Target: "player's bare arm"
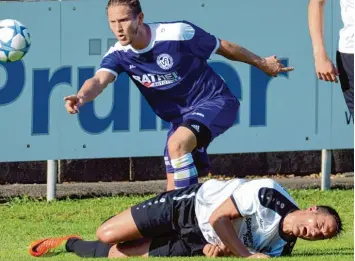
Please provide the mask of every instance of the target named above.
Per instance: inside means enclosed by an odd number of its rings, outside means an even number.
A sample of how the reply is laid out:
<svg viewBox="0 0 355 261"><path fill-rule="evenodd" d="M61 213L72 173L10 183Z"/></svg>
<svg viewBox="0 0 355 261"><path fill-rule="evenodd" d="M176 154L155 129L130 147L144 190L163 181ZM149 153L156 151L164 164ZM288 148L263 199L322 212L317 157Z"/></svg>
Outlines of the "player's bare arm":
<svg viewBox="0 0 355 261"><path fill-rule="evenodd" d="M78 113L80 107L86 103L91 101L95 99L110 83L114 81L115 77L112 73L105 71L98 71L95 76L85 81L82 87L77 95L68 96L64 98L65 104L66 109L68 113L73 114Z"/></svg>
<svg viewBox="0 0 355 261"><path fill-rule="evenodd" d="M230 250L235 256L242 257L248 257L252 258L253 254L251 254L245 246L240 240L237 235L233 227L232 221L233 219L242 218L235 206L231 198L226 199L212 214L209 221L211 225L217 234L220 238L226 248ZM265 259L269 256L259 254L259 259L262 255Z"/></svg>
<svg viewBox="0 0 355 261"><path fill-rule="evenodd" d="M276 56L271 56L266 58L262 58L243 47L237 44L224 40L220 40L220 45L216 53L230 60L243 62L254 66L260 69L270 76L277 76L279 73L291 71L295 68L291 67L285 67Z"/></svg>
<svg viewBox="0 0 355 261"><path fill-rule="evenodd" d="M241 217L238 211L235 207L231 199L229 198L223 202L212 214L209 220L209 222L223 243L235 256L246 257L250 256L251 254L241 241L239 240L233 227L232 220Z"/></svg>
<svg viewBox="0 0 355 261"><path fill-rule="evenodd" d="M308 21L310 34L312 42L314 59L315 59L315 66L317 77L321 80L329 81L334 82L338 82L337 78L338 72L336 68L332 62L329 58L326 52L324 40L324 11L326 0L310 0L308 8Z"/></svg>

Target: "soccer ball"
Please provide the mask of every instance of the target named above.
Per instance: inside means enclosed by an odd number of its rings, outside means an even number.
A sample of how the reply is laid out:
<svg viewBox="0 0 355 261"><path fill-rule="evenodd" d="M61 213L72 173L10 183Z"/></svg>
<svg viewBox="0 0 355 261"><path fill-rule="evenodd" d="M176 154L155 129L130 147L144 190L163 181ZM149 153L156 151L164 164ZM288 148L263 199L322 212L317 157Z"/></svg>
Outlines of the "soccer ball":
<svg viewBox="0 0 355 261"><path fill-rule="evenodd" d="M23 58L28 51L31 44L30 35L26 26L16 20L10 19L6 19L4 20L0 20L0 62L12 62L17 61Z"/></svg>

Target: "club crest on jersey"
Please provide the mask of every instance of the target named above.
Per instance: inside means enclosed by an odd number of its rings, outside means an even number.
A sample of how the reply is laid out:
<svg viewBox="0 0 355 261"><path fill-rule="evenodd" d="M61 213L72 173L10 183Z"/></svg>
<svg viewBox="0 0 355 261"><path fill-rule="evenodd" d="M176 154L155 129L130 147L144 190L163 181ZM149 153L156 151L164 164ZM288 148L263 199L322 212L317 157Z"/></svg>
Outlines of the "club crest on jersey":
<svg viewBox="0 0 355 261"><path fill-rule="evenodd" d="M173 64L173 58L168 54L167 54L163 53L165 54L160 54L157 58L157 63L160 67L161 68L165 70L170 70L168 69L172 68Z"/></svg>

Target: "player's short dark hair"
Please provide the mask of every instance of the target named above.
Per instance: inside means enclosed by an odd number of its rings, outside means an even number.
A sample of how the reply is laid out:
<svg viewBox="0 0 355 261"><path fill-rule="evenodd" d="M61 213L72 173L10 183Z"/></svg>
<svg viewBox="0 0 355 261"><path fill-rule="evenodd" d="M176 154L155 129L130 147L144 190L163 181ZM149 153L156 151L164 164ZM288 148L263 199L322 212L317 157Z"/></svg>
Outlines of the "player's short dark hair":
<svg viewBox="0 0 355 261"><path fill-rule="evenodd" d="M333 208L329 206L317 206L317 210L320 212L322 212L331 215L335 219L337 226L337 228L336 235L340 235L343 230L342 220L341 219L337 211Z"/></svg>
<svg viewBox="0 0 355 261"><path fill-rule="evenodd" d="M131 10L133 14L134 15L136 16L142 12L141 3L140 5L140 0L109 0L106 7L106 13L108 9L108 8L112 6L123 5L128 5Z"/></svg>

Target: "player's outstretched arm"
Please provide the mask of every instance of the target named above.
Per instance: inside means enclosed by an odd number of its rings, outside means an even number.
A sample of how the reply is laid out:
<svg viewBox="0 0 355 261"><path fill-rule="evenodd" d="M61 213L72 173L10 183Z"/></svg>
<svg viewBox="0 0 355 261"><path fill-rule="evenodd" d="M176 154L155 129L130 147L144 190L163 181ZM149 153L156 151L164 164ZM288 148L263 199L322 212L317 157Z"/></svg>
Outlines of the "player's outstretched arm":
<svg viewBox="0 0 355 261"><path fill-rule="evenodd" d="M337 78L338 72L336 68L332 62L329 58L326 52L324 40L324 9L326 0L310 0L308 7L308 22L309 30L312 42L313 52L314 57L315 61L315 66L317 77L321 80L329 81L334 82L338 82Z"/></svg>
<svg viewBox="0 0 355 261"><path fill-rule="evenodd" d="M249 257L253 256L248 250L245 245L241 242L236 233L233 227L232 220L238 218L242 218L235 206L231 198L226 199L212 214L209 220L209 222L221 240L225 247L229 249L235 256L242 257ZM266 255L263 255L265 259Z"/></svg>
<svg viewBox="0 0 355 261"><path fill-rule="evenodd" d="M84 98L84 102L89 102L95 99L108 85L109 84L114 81L115 77L111 72L103 71L98 71L95 75L95 76L85 81L81 89L79 90L78 95L79 96Z"/></svg>
<svg viewBox="0 0 355 261"><path fill-rule="evenodd" d="M68 96L64 98L65 103L65 107L68 113L74 114L79 112L79 107L83 106L84 104L93 100L108 86L108 84L114 81L115 77L112 73L105 71L98 71L95 76L85 81L83 85L79 91L77 95Z"/></svg>
<svg viewBox="0 0 355 261"><path fill-rule="evenodd" d="M230 60L243 62L254 66L260 69L270 76L277 76L279 73L291 71L295 68L291 67L285 67L276 56L271 56L266 58L262 58L243 47L225 40L220 40L220 45L216 53Z"/></svg>

